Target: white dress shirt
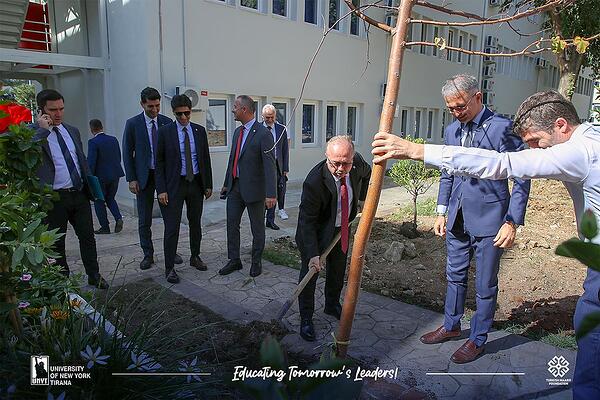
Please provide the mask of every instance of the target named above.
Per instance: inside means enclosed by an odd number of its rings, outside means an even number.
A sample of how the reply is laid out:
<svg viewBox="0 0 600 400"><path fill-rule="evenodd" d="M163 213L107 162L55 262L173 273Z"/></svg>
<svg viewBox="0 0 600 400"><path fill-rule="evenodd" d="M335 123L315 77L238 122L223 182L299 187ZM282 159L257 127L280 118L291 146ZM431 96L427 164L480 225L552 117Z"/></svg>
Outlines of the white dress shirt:
<svg viewBox="0 0 600 400"><path fill-rule="evenodd" d="M50 133L47 138L53 162L55 169L55 173L53 185L53 190L73 188L73 183L64 157L57 138L56 133L53 129L54 127L50 125ZM68 148L80 177L83 179L76 151L75 145L70 135L64 126L61 124L57 127Z"/></svg>
<svg viewBox="0 0 600 400"><path fill-rule="evenodd" d="M341 182L340 184L341 179L336 177L336 176L332 174L337 190L337 210L335 223L335 227L341 227L341 215L342 211L341 206L341 191L340 193ZM350 218L351 206L352 208L353 192L348 173L342 179L345 179L346 185L348 192L348 208L349 216Z"/></svg>
<svg viewBox="0 0 600 400"><path fill-rule="evenodd" d="M145 119L146 127L148 134L149 144L150 142L151 156L150 167L151 169L155 169L154 161L155 157L154 158L155 151L153 142L152 137L152 121L154 121L154 125L156 126L157 134L158 136L158 130L159 126L158 125L157 118L152 119L147 116L145 112L143 114Z"/></svg>

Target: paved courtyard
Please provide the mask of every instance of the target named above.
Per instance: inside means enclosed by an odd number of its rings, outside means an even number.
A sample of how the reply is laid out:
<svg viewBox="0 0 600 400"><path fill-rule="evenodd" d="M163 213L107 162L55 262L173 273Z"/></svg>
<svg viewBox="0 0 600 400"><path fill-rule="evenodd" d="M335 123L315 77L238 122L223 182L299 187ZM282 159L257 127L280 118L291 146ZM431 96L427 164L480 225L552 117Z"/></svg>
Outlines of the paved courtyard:
<svg viewBox="0 0 600 400"><path fill-rule="evenodd" d="M459 366L449 361L451 355L468 337L468 321L463 322L463 334L460 339L436 345L424 345L418 340L422 334L442 324L444 315L369 292L362 292L358 303L348 354L373 368L398 368L399 376L382 390L381 385L367 385L363 391L363 398L426 399L572 399L570 386L554 386L548 381L556 378L548 371L548 364L552 359L568 362L568 371L561 379L572 379L576 352L555 347L501 331L495 331L490 334L484 355L474 362ZM242 218L242 259L244 269L227 276L220 276L217 272L226 262L225 202L217 198L206 201L204 211L201 257L209 266L209 271L201 272L189 266L189 246L187 226L182 225L178 252L184 259L184 264L177 268L182 283L172 286L165 281L162 248L163 223L159 217L152 222L156 267L146 271L138 269L142 255L138 242L136 218L127 214L124 218L124 228L122 233L96 236L101 272L114 286L130 281L152 277L155 281L235 322L246 323L255 320L270 321L294 289L298 279L297 270L263 261L263 274L255 279L249 277L251 237L247 215ZM292 331L281 341L288 351L311 355L321 353L332 340L331 333L337 330L338 321L322 312L324 279L320 278L317 284L315 322L318 340L312 343L305 342L298 334L299 320L297 303L292 307L283 321ZM275 220L282 229L278 231L267 229L267 243L277 237L294 235L300 196L300 185L293 185L288 189L287 208L290 217L288 221ZM384 188L378 213L382 214L409 200L402 188ZM82 270L76 238L70 228L67 242L71 270Z"/></svg>

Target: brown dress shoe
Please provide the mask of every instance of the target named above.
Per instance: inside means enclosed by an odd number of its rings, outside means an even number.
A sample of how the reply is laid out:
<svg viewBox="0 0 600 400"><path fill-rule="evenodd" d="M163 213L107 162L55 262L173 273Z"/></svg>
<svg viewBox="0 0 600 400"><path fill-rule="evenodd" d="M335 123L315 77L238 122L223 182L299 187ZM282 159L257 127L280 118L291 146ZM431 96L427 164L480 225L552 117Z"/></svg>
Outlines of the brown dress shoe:
<svg viewBox="0 0 600 400"><path fill-rule="evenodd" d="M484 345L478 347L471 340L467 340L451 357L451 361L458 364L462 364L470 362L474 360L482 353L484 349Z"/></svg>
<svg viewBox="0 0 600 400"><path fill-rule="evenodd" d="M425 344L436 344L444 342L452 338L459 337L461 336L461 329L456 330L448 331L447 332L443 325L435 330L424 335L420 337L420 341Z"/></svg>

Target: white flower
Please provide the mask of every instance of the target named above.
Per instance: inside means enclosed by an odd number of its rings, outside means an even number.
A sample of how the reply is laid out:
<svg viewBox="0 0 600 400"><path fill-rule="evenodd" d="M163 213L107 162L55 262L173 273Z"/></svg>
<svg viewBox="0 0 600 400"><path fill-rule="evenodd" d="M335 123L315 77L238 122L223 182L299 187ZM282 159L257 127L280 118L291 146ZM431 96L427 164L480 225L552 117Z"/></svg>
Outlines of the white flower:
<svg viewBox="0 0 600 400"><path fill-rule="evenodd" d="M90 369L96 364L103 365L107 364L106 360L111 357L107 355L102 356L100 355L101 351L101 347L99 346L96 351L92 351L91 347L87 344L85 351L81 351L80 353L83 359L87 361L87 368Z"/></svg>
<svg viewBox="0 0 600 400"><path fill-rule="evenodd" d="M132 352L131 351L131 356L132 364L127 367L127 370L136 369L146 372L153 372L160 368L160 365L153 360L148 354L141 352L139 356Z"/></svg>
<svg viewBox="0 0 600 400"><path fill-rule="evenodd" d="M201 371L196 367L197 361L197 357L195 357L189 364L184 361L180 361L179 363L182 367L179 368L179 371L186 372L195 373ZM191 374L187 376L187 383L190 383L193 379L199 382L201 382L202 381L199 375Z"/></svg>

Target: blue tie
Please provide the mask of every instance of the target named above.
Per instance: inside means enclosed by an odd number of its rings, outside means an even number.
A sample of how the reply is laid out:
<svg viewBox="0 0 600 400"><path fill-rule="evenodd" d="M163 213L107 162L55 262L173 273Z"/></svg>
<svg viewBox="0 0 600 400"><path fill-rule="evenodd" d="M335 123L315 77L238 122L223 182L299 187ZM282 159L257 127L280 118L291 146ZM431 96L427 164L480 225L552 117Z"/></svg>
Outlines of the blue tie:
<svg viewBox="0 0 600 400"><path fill-rule="evenodd" d="M53 128L53 129L56 134L58 143L60 147L68 169L73 186L77 190L82 190L82 181L70 152L57 126Z"/></svg>

